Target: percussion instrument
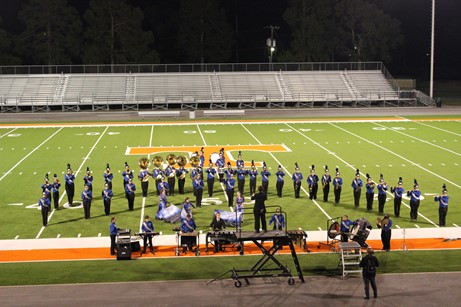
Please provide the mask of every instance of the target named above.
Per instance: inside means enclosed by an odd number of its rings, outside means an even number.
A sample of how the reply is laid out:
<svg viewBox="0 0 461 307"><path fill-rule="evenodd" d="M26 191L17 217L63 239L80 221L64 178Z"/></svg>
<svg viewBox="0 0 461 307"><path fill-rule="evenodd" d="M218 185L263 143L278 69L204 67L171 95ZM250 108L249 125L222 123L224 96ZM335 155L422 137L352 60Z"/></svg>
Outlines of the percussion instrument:
<svg viewBox="0 0 461 307"><path fill-rule="evenodd" d="M330 239L334 239L339 235L341 234L340 230L340 226L339 222L335 221L335 222L331 224L328 230L328 232L327 234Z"/></svg>

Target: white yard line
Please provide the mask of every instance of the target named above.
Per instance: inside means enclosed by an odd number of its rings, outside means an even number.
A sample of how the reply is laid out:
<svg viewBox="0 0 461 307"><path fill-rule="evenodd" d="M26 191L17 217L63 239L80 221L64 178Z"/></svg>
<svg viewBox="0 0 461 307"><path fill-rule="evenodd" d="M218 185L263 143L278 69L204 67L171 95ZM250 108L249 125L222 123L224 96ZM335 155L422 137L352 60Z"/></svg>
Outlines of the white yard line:
<svg viewBox="0 0 461 307"><path fill-rule="evenodd" d="M416 140L423 143L430 145L445 151L449 152L458 156L461 156L461 153L456 152L443 147L432 143L428 141L415 137L397 130L393 129L388 129L394 132ZM388 127L381 124L375 123L377 125L381 127L388 128Z"/></svg>
<svg viewBox="0 0 461 307"><path fill-rule="evenodd" d="M444 129L437 127L427 124L417 121L415 121L415 123L425 126L435 129L458 136L461 136L461 134L457 133Z"/></svg>
<svg viewBox="0 0 461 307"><path fill-rule="evenodd" d="M47 139L37 146L30 152L25 156L9 170L1 177L0 176L0 181L2 180L10 173L27 158L37 150L44 144L52 138L64 128L60 128L50 136Z"/></svg>
<svg viewBox="0 0 461 307"><path fill-rule="evenodd" d="M4 137L5 136L9 135L10 134L14 131L18 129L19 128L15 128L11 130L4 134L0 136L0 139Z"/></svg>
<svg viewBox="0 0 461 307"><path fill-rule="evenodd" d="M339 160L344 163L349 167L355 170L355 167L354 167L349 163L344 160L334 153L332 152L328 149L312 139L307 136L293 127L287 124L290 128L297 132L307 139L313 143L317 146L328 152L330 154L335 157ZM438 225L420 213L417 214L435 226L438 227ZM403 204L408 208L410 208L410 206L406 204L406 203L402 201L402 205ZM388 194L393 196L392 193L388 192L387 191ZM364 175L363 172L362 175Z"/></svg>
<svg viewBox="0 0 461 307"><path fill-rule="evenodd" d="M197 124L197 128L202 139L204 146L207 146L207 144L203 135L200 128L199 124Z"/></svg>
<svg viewBox="0 0 461 307"><path fill-rule="evenodd" d="M102 138L106 132L108 130L109 126L106 126L105 130L103 131L95 143L90 150L87 155L83 160L78 169L75 173L75 177L77 178L77 176L80 171L91 154L96 147L96 146ZM41 235L45 228L43 225L36 237L36 239L40 238ZM48 217L48 223L51 219L51 218L56 210L52 210L50 215ZM66 192L64 191L61 196L59 200L59 202L60 204ZM74 195L78 197L80 195L77 191ZM62 129L61 127L60 131Z"/></svg>
<svg viewBox="0 0 461 307"><path fill-rule="evenodd" d="M292 176L292 175L278 159L274 156L272 152L268 152L277 163L282 166L282 167L288 175L290 179ZM316 200L312 200L321 212L330 220L332 219L324 209L318 204ZM242 124L241 124L244 129L260 144L262 144L257 137ZM301 188L306 195L308 195L308 193L302 185Z"/></svg>
<svg viewBox="0 0 461 307"><path fill-rule="evenodd" d="M394 152L383 146L377 144L371 141L345 129L338 126L332 123L329 124L337 128L362 140L383 150L396 156L401 159L406 161L411 164L425 171L438 178L442 179L442 180L451 184L456 187L460 188L461 190L461 186L427 169L423 167L417 163L410 160Z"/></svg>

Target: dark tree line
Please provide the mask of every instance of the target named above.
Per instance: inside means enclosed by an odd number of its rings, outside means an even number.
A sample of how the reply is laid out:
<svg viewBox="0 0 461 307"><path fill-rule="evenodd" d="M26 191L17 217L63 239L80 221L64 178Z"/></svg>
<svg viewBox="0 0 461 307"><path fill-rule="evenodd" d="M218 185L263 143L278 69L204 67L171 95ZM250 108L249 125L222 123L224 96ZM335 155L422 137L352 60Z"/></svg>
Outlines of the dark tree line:
<svg viewBox="0 0 461 307"><path fill-rule="evenodd" d="M17 17L23 25L23 32L14 35L3 30L0 19L0 65L27 64L53 65L66 64L142 64L159 63L166 59L174 58L183 63L192 63L231 62L237 39L233 18L226 14L226 0L178 0L178 9L155 12L155 6L148 6L146 11L132 5L126 0L91 0L85 12L80 13L65 0L28 0L22 6ZM278 49L273 59L275 61L379 61L390 62L392 51L403 42L399 21L388 16L374 4L366 0L288 0L286 10L280 13L291 36L289 42ZM160 45L155 39L162 36L164 45ZM157 20L146 20L146 15ZM262 57L261 62L267 61Z"/></svg>

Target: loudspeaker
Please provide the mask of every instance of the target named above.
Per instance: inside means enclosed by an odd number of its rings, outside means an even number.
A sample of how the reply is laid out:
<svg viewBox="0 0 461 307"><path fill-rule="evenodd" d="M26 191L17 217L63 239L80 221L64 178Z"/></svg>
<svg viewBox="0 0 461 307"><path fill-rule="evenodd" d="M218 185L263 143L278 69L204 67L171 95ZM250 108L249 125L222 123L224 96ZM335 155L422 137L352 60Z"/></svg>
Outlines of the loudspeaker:
<svg viewBox="0 0 461 307"><path fill-rule="evenodd" d="M140 242L138 241L132 241L131 244L131 251L136 252L136 251L140 251L141 247L140 246Z"/></svg>
<svg viewBox="0 0 461 307"><path fill-rule="evenodd" d="M117 260L131 260L131 244L129 243L119 243L117 246Z"/></svg>

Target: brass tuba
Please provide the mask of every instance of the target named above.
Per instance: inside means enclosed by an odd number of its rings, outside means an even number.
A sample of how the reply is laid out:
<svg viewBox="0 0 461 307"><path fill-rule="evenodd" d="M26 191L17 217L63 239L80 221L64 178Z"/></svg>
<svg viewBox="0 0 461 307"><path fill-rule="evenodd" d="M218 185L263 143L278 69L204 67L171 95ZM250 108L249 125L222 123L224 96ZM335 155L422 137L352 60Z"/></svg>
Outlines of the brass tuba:
<svg viewBox="0 0 461 307"><path fill-rule="evenodd" d="M181 155L177 157L176 162L179 166L185 166L188 162L188 160L186 156Z"/></svg>
<svg viewBox="0 0 461 307"><path fill-rule="evenodd" d="M172 166L177 163L177 159L176 155L172 154L168 154L170 155L167 155L166 160L170 166Z"/></svg>
<svg viewBox="0 0 461 307"><path fill-rule="evenodd" d="M199 156L195 155L190 158L190 165L194 168L198 167L200 163L200 159Z"/></svg>
<svg viewBox="0 0 461 307"><path fill-rule="evenodd" d="M155 167L159 168L162 165L163 159L161 156L157 155L153 157L152 162L153 163Z"/></svg>
<svg viewBox="0 0 461 307"><path fill-rule="evenodd" d="M149 159L145 157L143 157L139 159L139 165L141 169L147 169L149 166Z"/></svg>

